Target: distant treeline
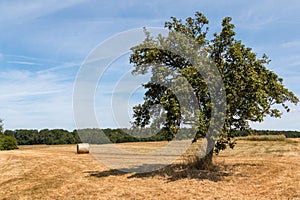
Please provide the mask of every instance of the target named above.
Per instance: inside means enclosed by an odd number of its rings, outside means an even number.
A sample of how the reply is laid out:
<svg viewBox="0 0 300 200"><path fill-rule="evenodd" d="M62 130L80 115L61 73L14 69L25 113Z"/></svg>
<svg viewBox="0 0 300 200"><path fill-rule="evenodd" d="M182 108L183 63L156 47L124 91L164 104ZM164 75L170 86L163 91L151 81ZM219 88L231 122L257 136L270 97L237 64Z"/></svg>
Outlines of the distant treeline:
<svg viewBox="0 0 300 200"><path fill-rule="evenodd" d="M44 129L39 131L37 130L33 130L22 129L18 130L6 130L4 131L4 135L9 136L16 138L17 141L19 145L27 145L42 144L46 144L50 145L55 144L75 144L80 142L80 139L76 130L70 132L66 130L62 129L52 129L54 130Z"/></svg>
<svg viewBox="0 0 300 200"><path fill-rule="evenodd" d="M50 145L61 144L75 144L83 142L94 144L116 143L131 142L161 141L166 140L171 140L166 131L161 131L158 133L151 133L151 129L148 131L143 132L143 135L136 133L131 133L129 129L83 129L70 131L62 129L51 129L53 130L45 129L39 131L37 130L17 129L19 130L8 130L4 131L4 135L16 138L19 145L23 145L46 144ZM131 134L134 134L138 137L136 137Z"/></svg>
<svg viewBox="0 0 300 200"><path fill-rule="evenodd" d="M298 131L284 131L266 130L250 130L252 131L246 130L242 130L244 131L234 131L232 132L232 136L236 137L252 135L285 135L286 138L300 138L300 132Z"/></svg>
<svg viewBox="0 0 300 200"><path fill-rule="evenodd" d="M62 129L56 129L48 130L50 129L36 130L21 129L13 130L8 130L4 131L4 135L16 138L19 145L23 145L46 144L50 145L61 144L75 144L83 142L94 144L116 143L131 142L138 142L161 141L167 141L173 139L172 135L166 129L162 129L157 133L150 129L143 130L142 132L133 131L129 129L111 129L83 129L70 131ZM192 137L192 132L188 129L182 129L182 136L177 139L187 139Z"/></svg>
<svg viewBox="0 0 300 200"><path fill-rule="evenodd" d="M116 143L129 142L137 142L160 141L168 141L172 139L172 133L171 135L167 129L163 129L157 133L151 131L151 129L145 130L142 133L138 132L133 132L129 129L83 129L71 131L66 130L62 129L56 129L48 130L50 129L36 130L31 130L21 129L19 130L6 130L3 135L7 136L14 137L17 141L19 145L23 145L46 144L50 145L57 144L75 144L83 142L94 144ZM242 136L255 135L279 135L283 134L288 138L300 138L300 132L296 131L281 131L259 130L255 130L251 131L233 131L231 134L236 137ZM181 136L176 139L180 140L193 138L192 137L193 134L191 130L186 128L181 130L182 132Z"/></svg>

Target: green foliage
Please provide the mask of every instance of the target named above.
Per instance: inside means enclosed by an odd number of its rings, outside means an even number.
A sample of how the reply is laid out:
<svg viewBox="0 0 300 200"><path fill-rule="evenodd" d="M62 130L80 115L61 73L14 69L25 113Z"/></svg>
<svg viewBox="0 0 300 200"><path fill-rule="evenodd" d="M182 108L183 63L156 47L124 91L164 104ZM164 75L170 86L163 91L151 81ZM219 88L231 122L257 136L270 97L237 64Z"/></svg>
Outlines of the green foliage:
<svg viewBox="0 0 300 200"><path fill-rule="evenodd" d="M14 137L6 136L1 133L0 134L0 151L5 150L9 150L18 149L18 145L17 141Z"/></svg>
<svg viewBox="0 0 300 200"><path fill-rule="evenodd" d="M144 103L134 107L134 126L142 127L151 126L156 123L155 119L167 116L164 122L159 121L159 126L165 126L172 138L176 135L180 123L196 113L199 112L198 125L198 130L195 140L205 135L211 122L212 100L207 87L207 83L200 73L193 66L194 60L198 60L198 55L201 55L202 62L206 62L205 58L212 60L222 76L224 87L226 94L226 117L223 129L217 142L209 141L214 143L216 153L226 148L228 144L232 149L235 143L232 139L232 130L245 130L249 129L249 121L258 122L263 121L266 116L279 117L283 114L276 108L272 105L281 105L288 113L290 109L286 106L286 102L297 104L299 101L297 97L283 85L283 80L265 67L271 62L265 54L260 58L251 49L235 38L234 26L230 17L225 17L222 22L222 30L218 33L214 33L212 40L207 40L208 28L209 22L203 14L196 12L194 18L188 17L185 22L172 17L172 22L166 22L165 27L169 29L169 33L167 37L160 36L153 38L149 32L145 31L146 39L139 45L132 48L132 53L130 57L130 62L134 64L133 74L144 74L150 70L152 75L150 82L143 85L146 90L144 98ZM163 85L157 84L157 79L161 82L171 83L180 73L192 86L198 108L184 115L180 112L181 108L179 102L174 93L171 89ZM186 40L179 36L178 33L190 38L192 42ZM194 100L187 97L186 101L191 101L189 105L195 104ZM186 89L185 86L174 88L179 91ZM158 104L163 107L154 107ZM165 50L163 49L170 49L175 51ZM162 108L167 112L162 111ZM176 52L181 53L177 55Z"/></svg>
<svg viewBox="0 0 300 200"><path fill-rule="evenodd" d="M18 130L5 130L4 135L13 137L17 140L19 145L25 145L42 144L46 144L50 145L55 144L74 144L79 143L81 142L76 130L72 132L66 131L68 130L58 129L52 129L54 130L44 129L39 131L37 130L32 130L20 129Z"/></svg>
<svg viewBox="0 0 300 200"><path fill-rule="evenodd" d="M0 151L5 150L9 150L18 149L18 145L17 141L14 137L3 135L3 122L0 118Z"/></svg>
<svg viewBox="0 0 300 200"><path fill-rule="evenodd" d="M0 119L0 135L3 131L3 121L4 120Z"/></svg>

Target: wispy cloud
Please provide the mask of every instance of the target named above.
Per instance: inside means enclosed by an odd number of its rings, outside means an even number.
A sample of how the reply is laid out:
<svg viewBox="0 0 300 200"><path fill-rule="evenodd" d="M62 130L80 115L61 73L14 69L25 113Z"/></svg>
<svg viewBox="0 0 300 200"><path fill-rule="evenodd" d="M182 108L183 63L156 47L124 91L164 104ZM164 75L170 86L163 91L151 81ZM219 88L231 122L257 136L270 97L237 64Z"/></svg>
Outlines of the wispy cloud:
<svg viewBox="0 0 300 200"><path fill-rule="evenodd" d="M66 69L75 67L79 68L79 67L81 63L71 62L65 62L67 63L62 63L62 64L57 66L48 68L43 70L38 71L37 73L41 74L50 72L55 71Z"/></svg>
<svg viewBox="0 0 300 200"><path fill-rule="evenodd" d="M32 62L22 61L7 61L5 62L11 64L26 65L40 65L40 64Z"/></svg>
<svg viewBox="0 0 300 200"><path fill-rule="evenodd" d="M300 111L299 107L298 107L291 105L291 111L288 113L284 112L281 118L274 118L268 117L261 123L251 123L252 128L256 129L273 130L299 130L300 123L299 119Z"/></svg>
<svg viewBox="0 0 300 200"><path fill-rule="evenodd" d="M282 47L287 49L294 48L300 48L300 40L296 40L298 41L292 41L283 43L282 46Z"/></svg>
<svg viewBox="0 0 300 200"><path fill-rule="evenodd" d="M57 63L62 63L61 61L57 61L52 59L47 59L39 57L35 57L22 55L10 54L5 54L5 58L7 58L9 60L20 60L32 62L37 63L51 63L55 64L55 63L59 64Z"/></svg>
<svg viewBox="0 0 300 200"><path fill-rule="evenodd" d="M14 98L27 97L40 95L44 95L58 93L63 91L61 90L55 90L51 91L42 91L28 92L12 93L8 94L4 94L0 96L0 99L9 98Z"/></svg>
<svg viewBox="0 0 300 200"><path fill-rule="evenodd" d="M267 16L263 17L255 16L255 13L250 12L240 18L235 20L237 23L239 28L242 28L248 30L255 31L262 30L267 26L269 26L279 21L279 20L280 19L275 16Z"/></svg>
<svg viewBox="0 0 300 200"><path fill-rule="evenodd" d="M67 74L53 72L43 73L43 74L26 70L15 70L0 71L0 110L1 116L5 121L6 128L33 128L56 127L63 124L58 121L62 121L69 126L60 126L63 128L73 129L74 125L72 126L73 121L72 116L72 101L73 81L60 81L69 75Z"/></svg>
<svg viewBox="0 0 300 200"><path fill-rule="evenodd" d="M43 1L35 0L27 1L25 2L21 0L12 1L6 0L4 0L0 2L0 23L7 23L19 21L23 21L35 19L42 16L49 14L61 9L83 2L83 0L69 0L61 1L55 0Z"/></svg>

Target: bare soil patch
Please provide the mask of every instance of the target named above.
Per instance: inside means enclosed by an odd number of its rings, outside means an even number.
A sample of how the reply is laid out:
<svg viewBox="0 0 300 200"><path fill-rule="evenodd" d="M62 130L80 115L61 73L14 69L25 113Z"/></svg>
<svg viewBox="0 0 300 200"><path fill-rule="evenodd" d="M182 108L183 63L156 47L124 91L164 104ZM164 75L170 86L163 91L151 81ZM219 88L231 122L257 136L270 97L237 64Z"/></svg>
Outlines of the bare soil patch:
<svg viewBox="0 0 300 200"><path fill-rule="evenodd" d="M7 151L0 152L0 199L300 199L300 139L292 139L285 141L239 141L234 150L226 150L214 158L216 168L211 170L188 170L176 164L155 172L142 174L126 173L111 169L94 159L91 154L76 154L76 145L65 145L49 146L45 145L27 146L21 146L19 150ZM119 144L119 146L128 150L146 152L166 144L162 142L156 143L135 143ZM108 155L116 157L118 155Z"/></svg>

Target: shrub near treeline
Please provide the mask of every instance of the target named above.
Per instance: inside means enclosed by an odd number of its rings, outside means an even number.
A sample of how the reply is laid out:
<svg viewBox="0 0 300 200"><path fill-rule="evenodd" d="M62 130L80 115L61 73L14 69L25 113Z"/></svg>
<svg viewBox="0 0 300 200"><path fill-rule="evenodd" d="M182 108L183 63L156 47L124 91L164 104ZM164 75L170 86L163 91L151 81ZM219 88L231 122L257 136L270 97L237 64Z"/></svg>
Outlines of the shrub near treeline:
<svg viewBox="0 0 300 200"><path fill-rule="evenodd" d="M18 149L18 145L17 141L14 137L6 136L0 133L0 151L5 150L9 150Z"/></svg>

